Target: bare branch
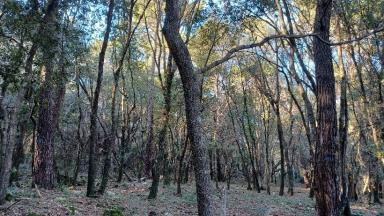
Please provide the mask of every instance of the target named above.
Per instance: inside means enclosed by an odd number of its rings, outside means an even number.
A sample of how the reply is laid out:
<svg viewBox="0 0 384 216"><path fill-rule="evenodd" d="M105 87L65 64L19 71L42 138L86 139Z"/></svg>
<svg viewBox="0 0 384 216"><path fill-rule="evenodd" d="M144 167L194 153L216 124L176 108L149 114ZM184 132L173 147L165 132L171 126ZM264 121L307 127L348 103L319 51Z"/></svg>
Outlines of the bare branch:
<svg viewBox="0 0 384 216"><path fill-rule="evenodd" d="M380 32L384 31L384 24L380 24L379 27L369 31L367 33L353 39L344 41L336 42L333 43L329 41L325 40L320 37L318 33L298 34L296 35L284 34L267 36L260 41L256 43L243 45L240 45L229 50L227 54L222 58L213 62L210 64L204 67L199 69L199 72L204 73L217 66L231 59L235 53L245 50L254 48L259 47L263 45L271 40L278 39L298 39L308 37L315 37L322 41L322 42L327 44L331 46L338 46L355 42L360 41L370 36Z"/></svg>

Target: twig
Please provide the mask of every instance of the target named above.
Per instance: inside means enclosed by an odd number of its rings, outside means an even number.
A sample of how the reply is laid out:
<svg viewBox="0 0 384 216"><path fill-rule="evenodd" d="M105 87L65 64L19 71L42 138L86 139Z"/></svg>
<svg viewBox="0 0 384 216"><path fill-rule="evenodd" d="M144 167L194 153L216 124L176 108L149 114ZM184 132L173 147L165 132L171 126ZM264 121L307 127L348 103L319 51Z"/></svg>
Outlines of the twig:
<svg viewBox="0 0 384 216"><path fill-rule="evenodd" d="M22 201L23 200L16 200L15 202L8 206L0 209L0 211L4 211L4 212L8 211L11 207Z"/></svg>
<svg viewBox="0 0 384 216"><path fill-rule="evenodd" d="M41 197L42 199L42 196L36 184L34 184L36 191L40 199Z"/></svg>

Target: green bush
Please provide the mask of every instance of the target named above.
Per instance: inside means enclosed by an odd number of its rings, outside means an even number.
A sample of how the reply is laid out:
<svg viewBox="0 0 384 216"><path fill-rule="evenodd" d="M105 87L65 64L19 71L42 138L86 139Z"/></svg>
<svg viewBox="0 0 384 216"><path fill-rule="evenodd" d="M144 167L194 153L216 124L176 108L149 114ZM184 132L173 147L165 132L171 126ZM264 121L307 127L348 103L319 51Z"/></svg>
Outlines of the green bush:
<svg viewBox="0 0 384 216"><path fill-rule="evenodd" d="M13 195L11 193L7 193L5 197L6 202L7 201L11 201L13 199Z"/></svg>
<svg viewBox="0 0 384 216"><path fill-rule="evenodd" d="M104 211L103 216L123 216L123 210L125 210L121 207L115 207L108 209Z"/></svg>
<svg viewBox="0 0 384 216"><path fill-rule="evenodd" d="M76 211L76 209L74 206L70 206L66 208L69 210L70 214L71 215L75 215Z"/></svg>

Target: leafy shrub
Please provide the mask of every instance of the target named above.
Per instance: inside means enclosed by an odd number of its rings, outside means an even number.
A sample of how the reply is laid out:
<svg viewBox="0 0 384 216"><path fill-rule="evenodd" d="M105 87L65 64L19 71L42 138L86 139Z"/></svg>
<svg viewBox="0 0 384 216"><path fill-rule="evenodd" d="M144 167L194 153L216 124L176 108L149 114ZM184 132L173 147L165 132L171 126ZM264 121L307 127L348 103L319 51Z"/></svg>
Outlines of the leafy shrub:
<svg viewBox="0 0 384 216"><path fill-rule="evenodd" d="M125 210L121 207L115 207L108 209L104 211L103 216L123 216L123 210Z"/></svg>

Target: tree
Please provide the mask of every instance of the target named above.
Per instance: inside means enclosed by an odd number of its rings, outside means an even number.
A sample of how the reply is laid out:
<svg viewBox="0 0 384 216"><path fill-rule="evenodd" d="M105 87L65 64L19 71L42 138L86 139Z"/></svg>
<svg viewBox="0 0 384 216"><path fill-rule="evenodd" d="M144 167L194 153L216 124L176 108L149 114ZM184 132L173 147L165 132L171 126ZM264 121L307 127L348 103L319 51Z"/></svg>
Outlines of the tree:
<svg viewBox="0 0 384 216"><path fill-rule="evenodd" d="M188 136L191 142L194 160L196 185L198 204L198 214L204 216L213 215L211 192L212 191L209 174L207 149L202 140L202 129L201 104L200 97L201 91L200 87L202 82L201 75L195 70L188 50L178 31L179 31L180 13L179 2L172 0L166 0L166 10L165 8L166 17L162 31L169 47L171 53L179 70L183 85L188 132Z"/></svg>
<svg viewBox="0 0 384 216"><path fill-rule="evenodd" d="M317 98L317 115L318 121L316 145L316 151L315 180L316 188L315 192L316 200L316 208L318 215L339 215L339 187L337 177L337 165L336 156L337 147L336 138L337 134L335 82L332 59L332 53L330 45L321 41L329 41L331 13L332 9L332 0L317 0L317 6L314 27L314 31L318 33L320 37L315 37L313 43L315 70L316 74Z"/></svg>
<svg viewBox="0 0 384 216"><path fill-rule="evenodd" d="M59 1L52 1L52 3L48 6L47 11L52 10L47 17L41 31L41 35L45 38L44 43L40 45L43 53L43 62L42 73L44 77L39 96L39 108L37 126L37 137L34 151L33 168L33 183L43 188L52 189L54 186L55 179L54 164L54 142L63 100L64 99L66 78L66 69L64 63L64 55L63 46L61 46L63 38L60 38L59 33L60 29L57 29L57 10Z"/></svg>
<svg viewBox="0 0 384 216"><path fill-rule="evenodd" d="M98 130L97 124L99 100L100 93L102 85L104 66L105 55L108 44L110 32L111 32L113 11L114 7L114 0L110 0L109 3L108 11L106 19L106 28L102 45L99 55L98 70L96 87L94 93L93 100L91 106L92 106L90 120L90 126L89 149L89 159L88 172L87 195L88 197L92 197L96 195L95 184L97 170L96 172L96 143L98 142L97 137Z"/></svg>

